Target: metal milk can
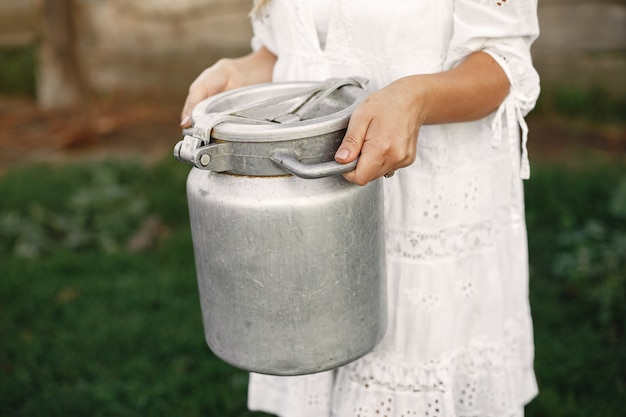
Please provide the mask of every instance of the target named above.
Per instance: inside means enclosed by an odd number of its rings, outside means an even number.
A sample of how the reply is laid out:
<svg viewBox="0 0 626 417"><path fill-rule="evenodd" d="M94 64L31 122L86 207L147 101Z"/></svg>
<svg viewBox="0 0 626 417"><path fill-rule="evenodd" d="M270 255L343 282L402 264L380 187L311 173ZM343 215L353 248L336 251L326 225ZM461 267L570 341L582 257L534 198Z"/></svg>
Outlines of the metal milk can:
<svg viewBox="0 0 626 417"><path fill-rule="evenodd" d="M354 168L355 163L346 165L336 163L333 158L345 132L350 115L365 95L363 79L328 79L321 83L302 82L261 84L225 92L203 101L193 111L193 126L173 150L177 159L194 164L187 181L187 193L199 290L206 341L213 352L226 362L249 371L278 375L298 375L328 370L355 360L370 351L383 338L386 322L386 288L385 279L382 186L380 179L362 187L347 182L340 174Z"/></svg>

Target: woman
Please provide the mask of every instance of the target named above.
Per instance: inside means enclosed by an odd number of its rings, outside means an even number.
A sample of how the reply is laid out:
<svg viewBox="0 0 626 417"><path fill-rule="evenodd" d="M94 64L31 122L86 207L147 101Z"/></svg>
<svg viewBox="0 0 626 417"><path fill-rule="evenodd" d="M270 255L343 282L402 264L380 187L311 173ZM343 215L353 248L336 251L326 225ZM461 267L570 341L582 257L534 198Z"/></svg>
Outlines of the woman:
<svg viewBox="0 0 626 417"><path fill-rule="evenodd" d="M345 138L334 158L344 164L360 156L355 170L344 175L347 180L362 185L384 175L389 318L387 334L371 354L334 371L300 377L274 377L251 374L248 407L287 417L310 416L453 416L510 417L523 415L524 406L538 393L533 370L532 326L528 298L528 269L522 181L529 176L524 115L532 109L539 93L539 80L530 58L530 46L538 34L536 0L386 0L273 0L256 2L252 21L255 35L252 54L236 59L223 59L203 72L192 84L182 114L182 126L189 126L191 108L204 98L225 90L266 81L322 80L331 77L361 76L369 79L370 96L353 112Z"/></svg>

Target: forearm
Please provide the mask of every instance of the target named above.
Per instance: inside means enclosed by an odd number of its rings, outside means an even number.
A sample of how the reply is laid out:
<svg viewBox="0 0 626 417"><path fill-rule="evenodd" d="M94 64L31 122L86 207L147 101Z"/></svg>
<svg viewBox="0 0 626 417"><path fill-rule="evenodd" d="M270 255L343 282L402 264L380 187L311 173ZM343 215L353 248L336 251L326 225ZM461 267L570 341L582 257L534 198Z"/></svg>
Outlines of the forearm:
<svg viewBox="0 0 626 417"><path fill-rule="evenodd" d="M345 174L345 178L352 182L362 185L392 170L412 164L415 159L418 134L420 127L424 124L454 123L479 119L495 111L506 97L510 88L508 78L497 62L488 54L480 52L471 55L455 68L441 73L409 76L400 79L373 93L356 109L350 120L346 134L335 156L336 160L341 163L351 162L361 154L356 170Z"/></svg>
<svg viewBox="0 0 626 417"><path fill-rule="evenodd" d="M413 97L414 107L421 124L435 124L461 122L480 119L495 111L508 94L510 86L508 78L498 63L489 55L483 52L478 52L469 56L460 64L451 70L435 74L418 75L406 77L397 81L407 85L402 86L405 91L411 91L415 93Z"/></svg>

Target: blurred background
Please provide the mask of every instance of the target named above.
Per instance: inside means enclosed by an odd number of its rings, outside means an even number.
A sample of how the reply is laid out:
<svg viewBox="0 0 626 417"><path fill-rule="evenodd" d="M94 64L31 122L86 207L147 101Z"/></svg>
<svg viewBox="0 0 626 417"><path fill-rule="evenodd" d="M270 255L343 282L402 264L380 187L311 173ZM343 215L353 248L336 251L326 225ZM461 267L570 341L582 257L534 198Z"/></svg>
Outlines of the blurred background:
<svg viewBox="0 0 626 417"><path fill-rule="evenodd" d="M185 194L185 179L190 167L172 160L171 151L180 138L179 113L189 85L200 71L221 57L242 55L250 51L249 0L1 0L0 5L0 416L263 416L245 410L247 374L217 360L204 344ZM626 170L626 0L540 0L539 13L542 35L533 47L533 59L542 78L542 96L528 119L532 179L525 184L531 265L531 301L535 323L536 365L540 394L527 408L527 416L574 417L625 415L619 400L626 392Z"/></svg>

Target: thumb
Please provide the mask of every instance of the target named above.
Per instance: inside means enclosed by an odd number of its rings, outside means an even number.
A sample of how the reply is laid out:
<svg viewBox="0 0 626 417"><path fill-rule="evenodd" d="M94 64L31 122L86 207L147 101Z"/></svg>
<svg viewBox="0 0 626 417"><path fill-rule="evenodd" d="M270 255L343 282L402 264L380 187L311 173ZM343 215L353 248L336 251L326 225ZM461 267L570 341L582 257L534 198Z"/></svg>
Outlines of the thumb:
<svg viewBox="0 0 626 417"><path fill-rule="evenodd" d="M191 90L185 101L183 109L181 113L181 127L187 127L191 126L191 115L193 110L196 105L206 97L206 93L201 90Z"/></svg>
<svg viewBox="0 0 626 417"><path fill-rule="evenodd" d="M354 113L349 122L347 130L342 142L335 154L335 160L340 163L348 163L354 161L359 155L364 142L366 132L369 125L369 120L361 118L355 113Z"/></svg>

